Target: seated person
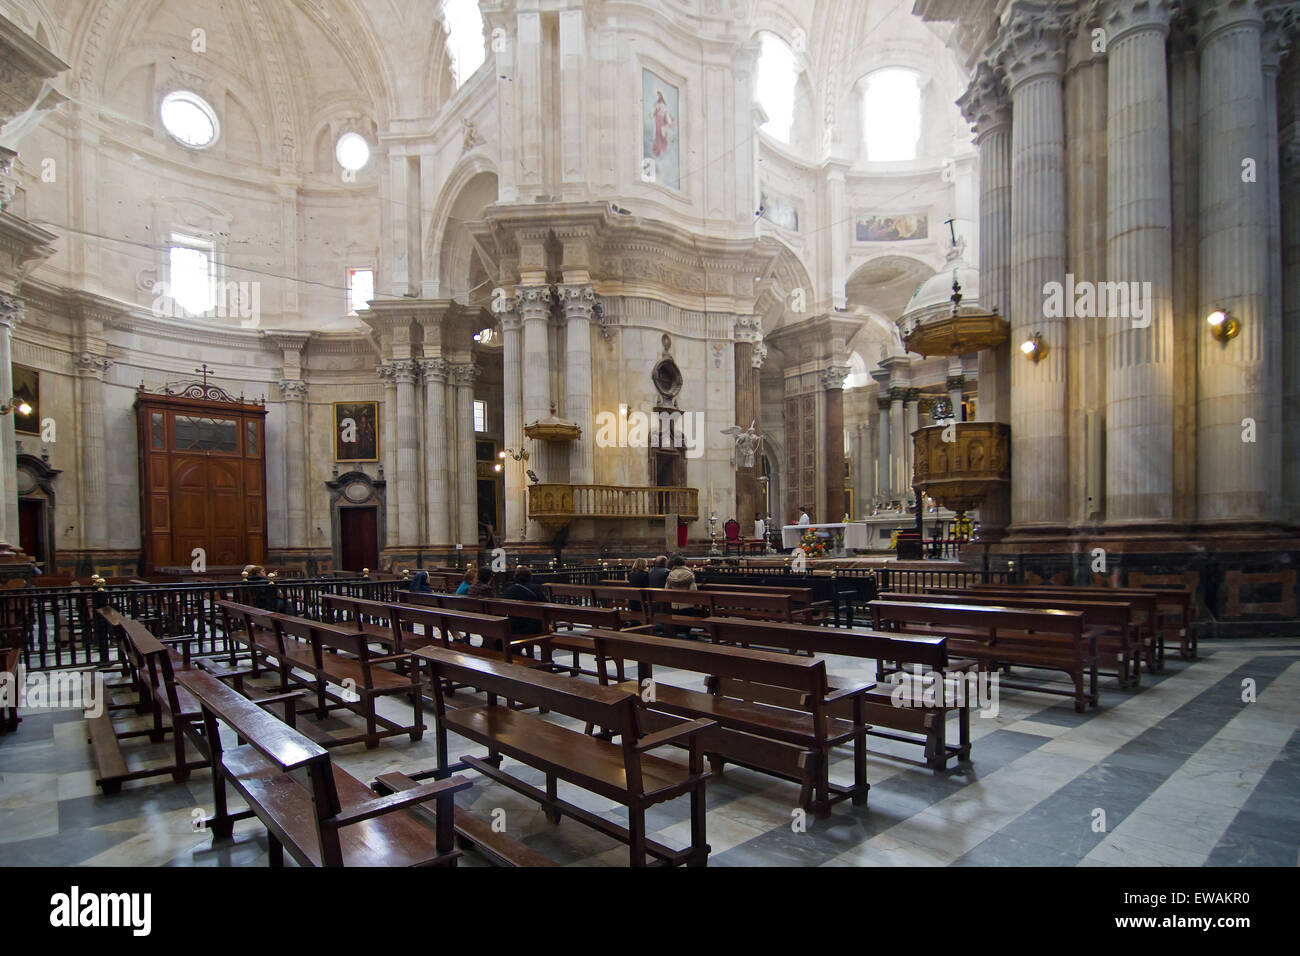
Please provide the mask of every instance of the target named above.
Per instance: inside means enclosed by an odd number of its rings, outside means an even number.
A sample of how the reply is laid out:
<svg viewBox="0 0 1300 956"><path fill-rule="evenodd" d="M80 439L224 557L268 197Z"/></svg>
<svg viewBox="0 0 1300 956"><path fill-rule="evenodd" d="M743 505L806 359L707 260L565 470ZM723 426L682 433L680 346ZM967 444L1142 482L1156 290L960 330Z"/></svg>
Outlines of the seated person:
<svg viewBox="0 0 1300 956"><path fill-rule="evenodd" d="M650 587L649 561L643 557L638 557L634 561L631 569L628 574L628 586L640 589ZM633 611L641 611L641 603L637 601L629 601L629 609Z"/></svg>
<svg viewBox="0 0 1300 956"><path fill-rule="evenodd" d="M657 589L665 587L666 580L669 574L668 559L665 555L660 555L655 558L653 567L648 570L648 582L647 587Z"/></svg>
<svg viewBox="0 0 1300 956"><path fill-rule="evenodd" d="M686 565L685 559L680 555L675 555L670 564L670 569L665 586L669 589L699 590L694 574ZM703 611L695 606L673 603L672 608L673 615L703 615ZM677 627L675 636L680 637L689 636L690 628Z"/></svg>
<svg viewBox="0 0 1300 956"><path fill-rule="evenodd" d="M539 586L531 582L531 570L525 566L515 568L513 582L506 587L502 596L505 600L512 600L545 603L547 599L545 594ZM511 633L520 636L545 633L543 622L531 618L510 616L509 623Z"/></svg>
<svg viewBox="0 0 1300 956"><path fill-rule="evenodd" d="M477 577L477 566L471 566L465 571L462 582L458 586L455 594L459 596L465 596L476 581Z"/></svg>
<svg viewBox="0 0 1300 956"><path fill-rule="evenodd" d="M484 565L478 569L475 582L468 588L466 593L468 597L489 598L496 598L496 590L493 580L494 574L490 566Z"/></svg>
<svg viewBox="0 0 1300 956"><path fill-rule="evenodd" d="M245 566L244 573L248 576L244 579L249 586L247 603L252 606L264 611L274 611L278 610L273 587L269 579L265 576L263 566L254 564Z"/></svg>
<svg viewBox="0 0 1300 956"><path fill-rule="evenodd" d="M414 575L409 585L408 590L414 593L433 593L428 583L428 573L424 570L419 570Z"/></svg>

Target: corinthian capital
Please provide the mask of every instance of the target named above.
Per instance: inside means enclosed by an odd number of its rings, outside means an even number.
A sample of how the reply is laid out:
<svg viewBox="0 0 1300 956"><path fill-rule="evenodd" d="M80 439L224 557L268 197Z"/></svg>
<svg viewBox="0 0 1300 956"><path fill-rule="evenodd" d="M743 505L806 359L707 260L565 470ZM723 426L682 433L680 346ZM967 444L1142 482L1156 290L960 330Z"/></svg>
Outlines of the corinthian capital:
<svg viewBox="0 0 1300 956"><path fill-rule="evenodd" d="M300 380L282 380L278 384L285 401L303 401L307 397L308 389L307 383Z"/></svg>
<svg viewBox="0 0 1300 956"><path fill-rule="evenodd" d="M376 365L376 374L379 379L386 384L396 381L397 370L395 364Z"/></svg>
<svg viewBox="0 0 1300 956"><path fill-rule="evenodd" d="M457 387L472 387L479 372L477 365L471 363L467 364L450 366L452 380Z"/></svg>
<svg viewBox="0 0 1300 956"><path fill-rule="evenodd" d="M1036 0L1015 0L1001 28L995 47L995 60L1007 78L1008 89L1012 92L1026 81L1042 75L1060 76L1064 72L1065 54L1064 17L1057 8Z"/></svg>
<svg viewBox="0 0 1300 956"><path fill-rule="evenodd" d="M820 373L821 383L824 389L829 390L837 388L843 388L844 382L850 371L849 366L836 365L832 365Z"/></svg>
<svg viewBox="0 0 1300 956"><path fill-rule="evenodd" d="M445 384L448 379L450 365L444 358L423 358L419 363L427 382L431 381L436 383Z"/></svg>
<svg viewBox="0 0 1300 956"><path fill-rule="evenodd" d="M563 307L567 319L590 319L595 301L594 289L591 284L562 284L557 287L558 298Z"/></svg>
<svg viewBox="0 0 1300 956"><path fill-rule="evenodd" d="M418 379L420 371L419 363L413 360L398 360L393 363L394 377L398 385L410 385L415 383Z"/></svg>
<svg viewBox="0 0 1300 956"><path fill-rule="evenodd" d="M113 362L105 356L98 355L88 352L82 352L77 358L75 363L79 372L86 375L102 378L105 372L112 366Z"/></svg>
<svg viewBox="0 0 1300 956"><path fill-rule="evenodd" d="M545 285L535 286L516 286L516 300L519 313L524 320L547 317L552 299L552 293L550 287Z"/></svg>
<svg viewBox="0 0 1300 956"><path fill-rule="evenodd" d="M17 296L0 292L0 326L5 326L11 330L16 329L25 317L25 307L23 299Z"/></svg>
<svg viewBox="0 0 1300 956"><path fill-rule="evenodd" d="M968 123L972 125L977 139L998 127L1009 126L1011 117L1010 104L1002 77L991 62L984 60L977 67L973 78L967 89L958 100L958 105Z"/></svg>
<svg viewBox="0 0 1300 956"><path fill-rule="evenodd" d="M757 343L762 341L763 336L761 322L761 316L753 315L740 315L735 318L734 337L737 342Z"/></svg>

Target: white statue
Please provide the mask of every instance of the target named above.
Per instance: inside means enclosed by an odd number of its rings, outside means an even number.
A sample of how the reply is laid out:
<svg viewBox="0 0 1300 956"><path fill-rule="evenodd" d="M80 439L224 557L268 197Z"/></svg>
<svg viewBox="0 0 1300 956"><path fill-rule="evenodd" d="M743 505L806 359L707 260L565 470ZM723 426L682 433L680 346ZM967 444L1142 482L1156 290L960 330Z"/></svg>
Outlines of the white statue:
<svg viewBox="0 0 1300 956"><path fill-rule="evenodd" d="M754 466L757 453L761 447L764 437L757 432L752 421L748 429L743 430L734 425L722 430L722 433L733 437L735 444L735 467L749 468Z"/></svg>

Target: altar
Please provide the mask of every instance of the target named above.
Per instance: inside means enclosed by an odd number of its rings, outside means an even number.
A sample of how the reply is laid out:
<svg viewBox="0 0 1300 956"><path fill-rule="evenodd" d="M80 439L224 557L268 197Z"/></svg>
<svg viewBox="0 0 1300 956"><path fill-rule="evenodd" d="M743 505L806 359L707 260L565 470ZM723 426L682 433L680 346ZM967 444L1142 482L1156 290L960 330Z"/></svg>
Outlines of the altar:
<svg viewBox="0 0 1300 956"><path fill-rule="evenodd" d="M835 523L782 526L782 546L786 549L792 549L799 546L803 536L810 528L819 533L819 537L826 539L829 547L837 551L852 550L866 550L869 546L869 537L867 524L859 522Z"/></svg>

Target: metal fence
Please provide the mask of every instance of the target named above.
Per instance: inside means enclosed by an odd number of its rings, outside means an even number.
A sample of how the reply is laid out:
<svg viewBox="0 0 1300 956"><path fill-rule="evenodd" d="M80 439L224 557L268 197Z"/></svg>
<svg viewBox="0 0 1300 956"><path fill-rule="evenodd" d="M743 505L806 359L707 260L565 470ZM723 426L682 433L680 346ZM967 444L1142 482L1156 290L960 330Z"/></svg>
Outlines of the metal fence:
<svg viewBox="0 0 1300 956"><path fill-rule="evenodd" d="M88 587L24 589L0 593L0 643L23 647L23 664L28 670L113 664L116 654L96 609L109 606L142 623L160 637L190 636L192 652L197 655L229 652L217 601L230 600L315 619L323 619L322 595L337 594L383 601L391 601L400 580L332 578L292 579L270 583L222 582L112 585L99 590Z"/></svg>

